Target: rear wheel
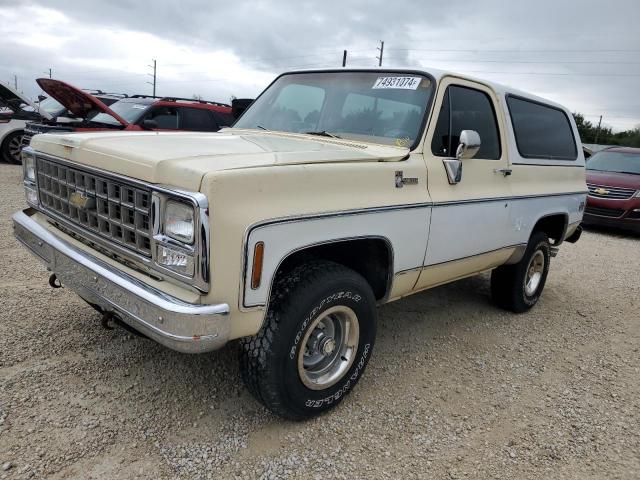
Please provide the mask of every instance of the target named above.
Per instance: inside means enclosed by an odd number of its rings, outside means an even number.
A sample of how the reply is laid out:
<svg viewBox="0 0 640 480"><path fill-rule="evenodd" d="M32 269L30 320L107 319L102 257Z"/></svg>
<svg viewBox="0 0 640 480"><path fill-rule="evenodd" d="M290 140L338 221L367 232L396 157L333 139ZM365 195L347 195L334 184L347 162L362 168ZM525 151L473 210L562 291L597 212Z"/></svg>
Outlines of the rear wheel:
<svg viewBox="0 0 640 480"><path fill-rule="evenodd" d="M21 156L22 144L24 133L23 131L16 131L18 132L13 132L7 136L3 142L1 147L2 155L3 160L8 163L21 164Z"/></svg>
<svg viewBox="0 0 640 480"><path fill-rule="evenodd" d="M376 330L375 298L369 284L357 273L337 263L315 261L298 267L277 281L263 327L256 336L246 338L241 341L241 370L244 382L253 395L270 410L283 417L297 420L312 417L336 406L355 385L365 369L372 352Z"/></svg>
<svg viewBox="0 0 640 480"><path fill-rule="evenodd" d="M527 311L537 303L545 285L550 263L550 247L548 238L546 234L538 231L533 233L523 257L517 264L501 266L493 270L491 277L491 291L494 302L501 307L519 313Z"/></svg>

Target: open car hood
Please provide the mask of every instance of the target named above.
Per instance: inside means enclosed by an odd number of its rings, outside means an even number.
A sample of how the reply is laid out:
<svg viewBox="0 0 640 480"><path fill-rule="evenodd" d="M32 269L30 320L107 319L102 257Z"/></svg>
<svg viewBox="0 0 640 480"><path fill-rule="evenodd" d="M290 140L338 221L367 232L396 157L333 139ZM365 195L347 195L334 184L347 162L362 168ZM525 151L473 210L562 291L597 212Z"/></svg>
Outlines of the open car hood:
<svg viewBox="0 0 640 480"><path fill-rule="evenodd" d="M90 94L62 81L46 78L39 78L36 81L43 90L67 109L71 114L83 119L88 119L92 113L103 112L111 116L124 126L128 125L127 121L113 111L101 101L97 98Z"/></svg>
<svg viewBox="0 0 640 480"><path fill-rule="evenodd" d="M51 116L45 112L39 112L38 107L25 96L9 86L4 84L0 84L0 107L5 107L11 110L15 114L21 114L25 113L33 115L34 111L43 117L50 120Z"/></svg>

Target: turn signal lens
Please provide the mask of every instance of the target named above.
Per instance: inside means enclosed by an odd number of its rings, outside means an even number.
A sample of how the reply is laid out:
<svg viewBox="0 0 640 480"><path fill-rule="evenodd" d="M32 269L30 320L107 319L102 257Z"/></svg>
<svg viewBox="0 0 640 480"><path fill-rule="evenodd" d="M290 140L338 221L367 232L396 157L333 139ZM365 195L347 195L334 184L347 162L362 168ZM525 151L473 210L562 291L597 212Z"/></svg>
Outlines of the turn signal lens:
<svg viewBox="0 0 640 480"><path fill-rule="evenodd" d="M264 250L264 242L259 242L255 244L254 250L253 263L251 282L251 288L254 290L260 287L262 271L263 266Z"/></svg>
<svg viewBox="0 0 640 480"><path fill-rule="evenodd" d="M38 204L38 196L37 191L33 188L26 186L25 189L26 200L30 205L37 206Z"/></svg>
<svg viewBox="0 0 640 480"><path fill-rule="evenodd" d="M157 262L158 264L182 274L192 276L193 274L194 264L193 257L184 252L161 245L158 248Z"/></svg>

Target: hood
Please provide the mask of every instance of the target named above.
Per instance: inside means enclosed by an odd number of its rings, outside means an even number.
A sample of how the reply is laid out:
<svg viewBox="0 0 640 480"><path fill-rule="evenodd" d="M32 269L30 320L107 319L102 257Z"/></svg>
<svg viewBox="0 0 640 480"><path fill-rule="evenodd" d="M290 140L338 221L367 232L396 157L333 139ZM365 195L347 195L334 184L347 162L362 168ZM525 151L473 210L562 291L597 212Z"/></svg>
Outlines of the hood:
<svg viewBox="0 0 640 480"><path fill-rule="evenodd" d="M634 189L640 189L640 175L622 173L591 170L586 170L586 175L587 183L612 187L616 187Z"/></svg>
<svg viewBox="0 0 640 480"><path fill-rule="evenodd" d="M5 107L11 110L15 114L32 116L33 114L38 112L38 107L25 96L18 92L8 85L0 84L0 107ZM49 115L45 112L39 114L46 119L51 119Z"/></svg>
<svg viewBox="0 0 640 480"><path fill-rule="evenodd" d="M79 118L86 119L93 113L100 112L106 113L114 118L124 126L129 125L127 121L113 111L101 101L97 98L90 94L62 81L46 78L39 78L36 81L43 90L66 108L70 113Z"/></svg>
<svg viewBox="0 0 640 480"><path fill-rule="evenodd" d="M303 164L385 161L400 161L410 153L408 148L378 145L299 134L232 129L216 133L194 132L103 132L76 134L52 134L35 136L31 144L36 150L83 164L125 175L152 183L171 185L194 191L199 190L202 177L209 172L237 169Z"/></svg>

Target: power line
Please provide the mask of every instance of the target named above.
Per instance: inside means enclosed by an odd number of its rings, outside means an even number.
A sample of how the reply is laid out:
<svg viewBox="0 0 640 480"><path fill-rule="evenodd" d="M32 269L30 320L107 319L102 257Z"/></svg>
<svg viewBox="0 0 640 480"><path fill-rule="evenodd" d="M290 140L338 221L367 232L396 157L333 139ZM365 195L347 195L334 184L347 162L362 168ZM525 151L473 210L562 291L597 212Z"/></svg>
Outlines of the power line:
<svg viewBox="0 0 640 480"><path fill-rule="evenodd" d="M555 61L551 60L543 61L531 61L509 60L484 60L462 59L458 60L452 59L434 59L433 62L440 62L444 61L454 63L488 63L511 64L605 64L628 65L640 65L640 62L634 61ZM391 57L391 59L400 59L397 57Z"/></svg>
<svg viewBox="0 0 640 480"><path fill-rule="evenodd" d="M498 74L521 75L555 76L573 76L596 77L640 77L640 73L636 74L614 73L578 73L556 72L517 72L495 71L490 71L480 70L482 71L467 70L468 73L487 73Z"/></svg>
<svg viewBox="0 0 640 480"><path fill-rule="evenodd" d="M602 49L598 50L594 49L569 49L565 50L557 49L543 49L539 50L531 49L428 49L406 48L393 48L388 51L416 51L439 52L456 52L479 53L487 52L492 53L640 53L640 49Z"/></svg>

